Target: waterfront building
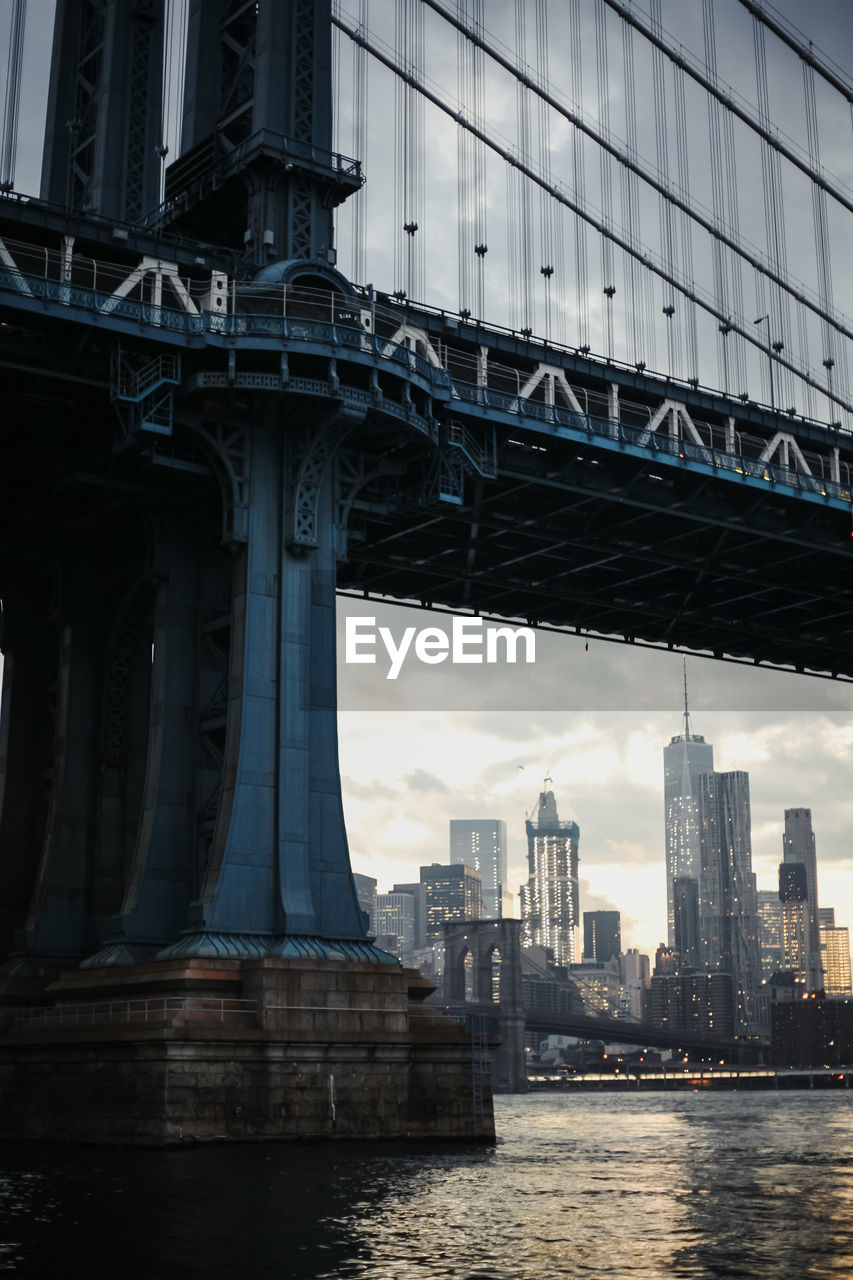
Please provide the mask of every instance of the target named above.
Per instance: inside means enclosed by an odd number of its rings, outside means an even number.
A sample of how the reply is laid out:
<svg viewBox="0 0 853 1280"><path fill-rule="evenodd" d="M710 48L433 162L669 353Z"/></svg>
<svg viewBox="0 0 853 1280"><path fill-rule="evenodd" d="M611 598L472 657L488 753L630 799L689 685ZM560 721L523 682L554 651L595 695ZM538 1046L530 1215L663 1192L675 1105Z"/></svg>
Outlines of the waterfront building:
<svg viewBox="0 0 853 1280"><path fill-rule="evenodd" d="M658 974L675 973L682 967L682 963L675 949L667 947L665 943L661 943L656 950L655 957L654 974Z"/></svg>
<svg viewBox="0 0 853 1280"><path fill-rule="evenodd" d="M585 1010L591 1014L601 1014L609 1016L618 1016L620 1009L621 978L618 956L602 962L584 959L582 963L570 966L570 977L577 987L582 999Z"/></svg>
<svg viewBox="0 0 853 1280"><path fill-rule="evenodd" d="M481 872L462 863L448 865L435 863L420 868L420 879L425 888L426 910L426 942L443 935L443 924L447 921L477 920L482 918Z"/></svg>
<svg viewBox="0 0 853 1280"><path fill-rule="evenodd" d="M362 910L368 915L368 932L372 934L376 932L376 912L377 882L376 878L353 872L353 879L359 904Z"/></svg>
<svg viewBox="0 0 853 1280"><path fill-rule="evenodd" d="M808 889L806 868L802 863L790 861L779 864L779 896L782 913L782 969L792 973L795 983L802 993L808 991L809 948L808 943Z"/></svg>
<svg viewBox="0 0 853 1280"><path fill-rule="evenodd" d="M621 955L621 925L620 912L611 910L583 912L583 961L594 961L603 964Z"/></svg>
<svg viewBox="0 0 853 1280"><path fill-rule="evenodd" d="M652 975L646 994L646 1019L650 1024L678 1031L712 1034L729 1037L733 1034L736 998L731 974L719 972L702 972L686 969L678 973L657 972Z"/></svg>
<svg viewBox="0 0 853 1280"><path fill-rule="evenodd" d="M699 881L696 877L678 876L673 883L674 931L674 949L685 965L695 967L699 965L700 948L699 943Z"/></svg>
<svg viewBox="0 0 853 1280"><path fill-rule="evenodd" d="M507 878L507 833L505 821L500 819L450 819L450 863L463 863L476 869L481 873L483 919L500 919L505 914L513 915L503 911L503 899Z"/></svg>
<svg viewBox="0 0 853 1280"><path fill-rule="evenodd" d="M521 948L521 960L522 1000L525 1008L539 1013L560 1014L573 1014L583 1012L583 1003L577 985L569 976L566 968L555 965L544 948L534 945Z"/></svg>
<svg viewBox="0 0 853 1280"><path fill-rule="evenodd" d="M675 880L682 878L699 879L700 844L698 795L700 776L713 771L713 747L703 737L692 732L688 705L686 667L685 660L683 732L673 737L663 751L664 776L665 837L668 945L675 949Z"/></svg>
<svg viewBox="0 0 853 1280"><path fill-rule="evenodd" d="M763 979L768 980L772 975L783 967L783 957L782 934L783 927L782 906L778 890L757 890L757 909L760 953Z"/></svg>
<svg viewBox="0 0 853 1280"><path fill-rule="evenodd" d="M578 853L579 843L579 827L574 821L560 821L553 790L543 790L538 801L535 816L525 822L528 845L528 881L522 888L522 946L540 946L549 950L556 964L566 966L580 962L580 949L578 944L579 908Z"/></svg>
<svg viewBox="0 0 853 1280"><path fill-rule="evenodd" d="M783 858L784 863L799 863L805 868L806 882L806 895L803 909L805 920L806 957L804 966L807 992L823 990L820 943L820 934L815 836L812 827L811 809L805 808L791 808L784 811Z"/></svg>
<svg viewBox="0 0 853 1280"><path fill-rule="evenodd" d="M824 974L824 989L827 996L841 996L853 994L851 990L851 968L849 930L847 926L836 926L834 922L834 909L829 909L832 918L827 924L821 923L820 932Z"/></svg>
<svg viewBox="0 0 853 1280"><path fill-rule="evenodd" d="M407 893L412 896L414 909L414 947L418 948L426 945L426 886L418 880L417 882L401 882L393 884L391 893Z"/></svg>
<svg viewBox="0 0 853 1280"><path fill-rule="evenodd" d="M701 969L731 974L734 1001L733 1026L737 1035L756 1034L762 1019L759 1007L761 968L757 918L757 892L751 857L751 817L748 774L743 771L711 772L699 778L700 863L699 872L699 960Z"/></svg>
<svg viewBox="0 0 853 1280"><path fill-rule="evenodd" d="M832 1067L853 1062L853 1001L838 998L830 999L815 998L818 993L813 993L809 998L775 1002L772 1006L770 1061L772 1066L813 1068Z"/></svg>
<svg viewBox="0 0 853 1280"><path fill-rule="evenodd" d="M376 904L377 918L376 930L378 943L380 938L394 937L397 943L390 948L406 966L411 965L415 943L415 908L414 897L410 892L392 892L378 895Z"/></svg>
<svg viewBox="0 0 853 1280"><path fill-rule="evenodd" d="M642 1021L645 1005L645 992L650 979L650 960L648 955L640 954L638 948L629 948L620 958L620 966L621 986L619 999L621 1016Z"/></svg>

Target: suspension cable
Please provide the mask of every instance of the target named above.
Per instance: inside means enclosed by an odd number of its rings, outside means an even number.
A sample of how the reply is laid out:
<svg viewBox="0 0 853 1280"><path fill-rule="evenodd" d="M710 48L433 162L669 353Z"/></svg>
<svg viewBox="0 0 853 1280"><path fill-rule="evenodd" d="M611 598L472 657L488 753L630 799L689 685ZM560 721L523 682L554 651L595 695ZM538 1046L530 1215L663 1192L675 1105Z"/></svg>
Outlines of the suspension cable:
<svg viewBox="0 0 853 1280"><path fill-rule="evenodd" d="M730 86L724 88L706 75L700 65L693 60L682 46L674 47L648 27L635 12L620 0L601 0L653 44L660 48L669 59L679 66L751 129L846 208L853 213L853 194L846 194L841 190L838 179L812 167L807 158L799 154L792 140L783 138L779 131L761 123L746 102L737 101ZM433 0L423 0L434 8L441 9Z"/></svg>
<svg viewBox="0 0 853 1280"><path fill-rule="evenodd" d="M824 55L818 53L812 43L801 38L801 33L771 6L758 4L753 0L738 0L756 20L763 24L797 54L804 63L815 71L853 106L853 87L843 75L841 68Z"/></svg>
<svg viewBox="0 0 853 1280"><path fill-rule="evenodd" d="M12 12L8 56L8 67L4 111L2 146L0 150L0 190L12 190L16 161L20 104L22 64L27 5L26 0L14 0Z"/></svg>
<svg viewBox="0 0 853 1280"><path fill-rule="evenodd" d="M576 297L576 322L580 341L579 346L589 348L589 306L586 223L577 216L574 220L574 254ZM572 81L577 98L582 99L583 60L581 54L580 0L570 0L569 11ZM574 129L572 135L572 168L573 188L582 204L586 202L586 180L583 135Z"/></svg>
<svg viewBox="0 0 853 1280"><path fill-rule="evenodd" d="M490 45L477 33L465 28L465 34L494 61L547 103L573 126L585 134L623 166L636 172L650 187L680 210L705 231L849 338L853 339L853 330L839 314L824 311L819 299L809 297L808 289L800 282L781 277L759 251L745 245L731 227L706 214L691 203L685 192L676 191L657 175L643 167L638 159L612 141L609 124L609 96L602 86L606 81L607 60L606 29L601 4L614 7L613 0L597 0L596 12L597 61L599 76L599 109L600 129L596 129L576 111L571 110L529 77L524 69ZM612 186L609 168L602 156L602 212L609 219L608 188ZM452 25L457 26L456 19L435 0L422 0ZM692 75L683 58L678 58L676 64ZM612 288L612 269L605 269L608 285ZM731 116L723 128L724 139L731 126ZM725 95L713 94L725 103ZM730 213L737 211L729 201ZM703 73L703 81L711 79ZM853 201L848 207L853 211Z"/></svg>
<svg viewBox="0 0 853 1280"><path fill-rule="evenodd" d="M597 99L599 118L605 131L609 134L610 102L608 73L606 11L601 3L597 3L595 10L595 34ZM605 352L609 360L613 354L613 298L615 294L613 248L613 241L605 234L600 241L603 308L603 322L605 341ZM607 148L601 148L599 158L601 197L601 206L604 219L609 226L612 222L612 176L610 162L611 155Z"/></svg>
<svg viewBox="0 0 853 1280"><path fill-rule="evenodd" d="M649 251L632 244L626 236L556 185L549 186L539 174L508 147L498 142L477 125L466 119L462 113L445 103L441 97L401 65L398 58L379 49L338 16L333 16L332 21L354 40L361 42L369 53L460 126L470 130L509 166L550 191L554 198L581 217L604 238L641 261L643 265L666 281L720 322L726 323L752 346L764 352L767 348L742 318L725 315L713 299L703 297L694 282L679 279L676 273L651 257ZM832 401L852 413L853 406L841 398L836 388L819 383L810 373L780 353L776 362L788 369L799 379L810 384Z"/></svg>

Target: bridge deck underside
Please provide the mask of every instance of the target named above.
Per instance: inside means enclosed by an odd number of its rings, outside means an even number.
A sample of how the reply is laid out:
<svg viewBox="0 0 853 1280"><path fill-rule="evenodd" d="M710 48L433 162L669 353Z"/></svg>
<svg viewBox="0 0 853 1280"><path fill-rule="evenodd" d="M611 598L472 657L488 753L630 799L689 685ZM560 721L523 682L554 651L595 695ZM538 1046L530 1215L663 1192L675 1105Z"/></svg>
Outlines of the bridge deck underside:
<svg viewBox="0 0 853 1280"><path fill-rule="evenodd" d="M356 513L348 560L338 575L340 587L558 627L778 664L853 677L853 598L850 569L850 533L844 515L773 493L615 453L517 433L501 447L496 480L469 479L463 505L383 517Z"/></svg>

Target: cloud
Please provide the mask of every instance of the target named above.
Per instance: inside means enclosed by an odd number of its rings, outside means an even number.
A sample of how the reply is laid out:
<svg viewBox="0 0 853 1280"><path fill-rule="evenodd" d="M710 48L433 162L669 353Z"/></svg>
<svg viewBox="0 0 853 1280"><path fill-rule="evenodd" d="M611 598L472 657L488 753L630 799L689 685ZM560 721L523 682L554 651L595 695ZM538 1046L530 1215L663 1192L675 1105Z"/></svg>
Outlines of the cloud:
<svg viewBox="0 0 853 1280"><path fill-rule="evenodd" d="M418 769L403 776L403 782L407 791L412 792L450 794L450 788L433 774L422 769Z"/></svg>

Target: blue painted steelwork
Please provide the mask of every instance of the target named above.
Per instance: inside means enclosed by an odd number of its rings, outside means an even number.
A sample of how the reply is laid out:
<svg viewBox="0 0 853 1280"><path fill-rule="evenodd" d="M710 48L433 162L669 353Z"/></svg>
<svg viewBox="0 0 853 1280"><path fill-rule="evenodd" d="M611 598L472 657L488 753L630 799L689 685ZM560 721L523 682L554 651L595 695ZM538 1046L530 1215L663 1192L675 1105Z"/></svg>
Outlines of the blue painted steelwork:
<svg viewBox="0 0 853 1280"><path fill-rule="evenodd" d="M757 488L784 487L801 499L847 510L853 502L850 485L666 435L457 380L403 344L387 340L359 325L274 315L222 315L207 311L195 315L173 308L157 306L7 270L0 272L0 297L11 294L17 309L42 312L87 323L108 317L111 330L194 347L200 339L207 346L227 348L237 339L241 350L280 350L373 366L389 362L399 374L435 399L472 419L491 424L498 423L601 448ZM256 388L327 397L330 386L320 380L284 380L268 374L263 382L255 381ZM426 434L434 433L427 421L404 411L390 400L383 408L389 415L415 421ZM225 373L204 375L206 386L224 389L233 381ZM354 399L352 389L341 389L348 403L371 404L368 392ZM546 354L556 365L560 350L550 345ZM531 361L545 350L530 343ZM790 419L779 414L780 427L791 429ZM603 378L608 369L590 365Z"/></svg>
<svg viewBox="0 0 853 1280"><path fill-rule="evenodd" d="M398 967L399 961L397 957L378 948L368 941L337 939L332 941L327 937L294 934L268 937L263 935L234 932L222 933L207 931L188 935L158 954L162 959L203 957L231 958L366 961Z"/></svg>

